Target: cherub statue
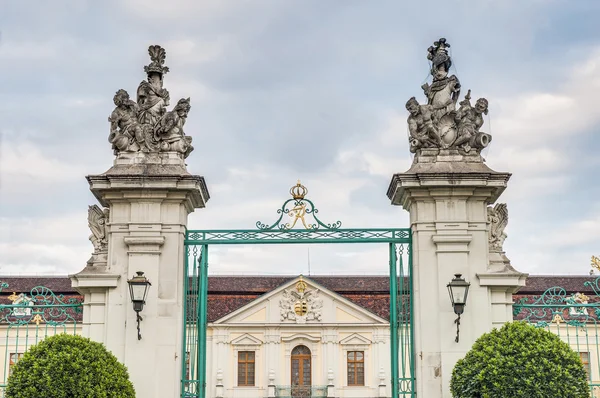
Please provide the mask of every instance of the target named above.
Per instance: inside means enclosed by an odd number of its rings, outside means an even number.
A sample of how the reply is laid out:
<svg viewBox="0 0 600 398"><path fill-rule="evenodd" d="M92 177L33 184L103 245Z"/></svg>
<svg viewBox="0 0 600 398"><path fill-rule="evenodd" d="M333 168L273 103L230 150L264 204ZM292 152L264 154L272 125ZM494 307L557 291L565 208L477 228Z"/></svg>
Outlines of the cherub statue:
<svg viewBox="0 0 600 398"><path fill-rule="evenodd" d="M158 149L157 145L154 141L152 128L148 125L142 125L137 121L138 105L132 100L126 90L120 89L115 95L113 100L116 107L108 119L111 125L109 138L108 140L112 145L115 155L123 151L135 152L141 149L146 152L151 151L155 151Z"/></svg>
<svg viewBox="0 0 600 398"><path fill-rule="evenodd" d="M470 152L471 148L477 147L482 148L485 146L477 141L479 130L484 122L482 114L488 114L488 101L484 98L479 98L476 102L475 107L472 106L470 102L470 89L462 102L460 102L460 107L456 113L455 118L458 128L458 134L453 146L459 147L461 146L466 152Z"/></svg>
<svg viewBox="0 0 600 398"><path fill-rule="evenodd" d="M194 148L191 144L193 137L186 136L183 130L190 108L191 110L190 98L185 99L180 99L175 107L160 120L156 128L156 137L161 143L161 150L166 151L175 151L183 154L185 159L189 155Z"/></svg>
<svg viewBox="0 0 600 398"><path fill-rule="evenodd" d="M431 105L420 105L414 97L411 97L406 104L406 108L410 114L407 120L410 134L410 150L413 154L417 149L435 147L439 148L443 145L437 130L432 119L432 109Z"/></svg>
<svg viewBox="0 0 600 398"><path fill-rule="evenodd" d="M507 205L504 203L498 203L492 209L491 205L487 207L487 219L490 224L489 235L489 245L490 251L499 252L503 252L503 243L507 237L506 233L504 231L508 222L508 216Z"/></svg>
<svg viewBox="0 0 600 398"><path fill-rule="evenodd" d="M148 51L152 62L144 68L149 80L140 82L137 91L137 102L139 106L138 121L143 124L148 124L154 128L166 112L166 108L169 104L170 96L168 91L163 88L163 75L169 71L169 67L163 66L166 57L166 53L164 49L158 45L154 45L149 47Z"/></svg>
<svg viewBox="0 0 600 398"><path fill-rule="evenodd" d="M107 224L109 219L109 209L102 210L99 206L95 205L88 207L88 225L92 233L89 238L93 245L95 252L103 251L107 250L108 242Z"/></svg>

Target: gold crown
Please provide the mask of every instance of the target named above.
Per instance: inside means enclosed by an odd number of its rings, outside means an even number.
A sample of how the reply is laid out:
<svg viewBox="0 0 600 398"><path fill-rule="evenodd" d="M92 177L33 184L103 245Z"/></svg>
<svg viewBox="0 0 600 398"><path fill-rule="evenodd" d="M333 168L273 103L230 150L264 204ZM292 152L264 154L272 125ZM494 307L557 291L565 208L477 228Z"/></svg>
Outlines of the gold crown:
<svg viewBox="0 0 600 398"><path fill-rule="evenodd" d="M304 198L308 192L307 188L301 184L300 180L298 180L297 184L290 189L290 193L294 199L299 200L304 199Z"/></svg>
<svg viewBox="0 0 600 398"><path fill-rule="evenodd" d="M296 290L301 293L302 293L306 290L307 286L307 284L302 280L301 280L297 282L296 286Z"/></svg>

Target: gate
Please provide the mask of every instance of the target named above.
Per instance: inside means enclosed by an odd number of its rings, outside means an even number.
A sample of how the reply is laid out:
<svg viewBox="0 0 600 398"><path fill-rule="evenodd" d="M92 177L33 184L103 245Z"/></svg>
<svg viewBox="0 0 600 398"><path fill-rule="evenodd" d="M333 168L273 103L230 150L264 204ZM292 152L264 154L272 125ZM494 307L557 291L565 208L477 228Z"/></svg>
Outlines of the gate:
<svg viewBox="0 0 600 398"><path fill-rule="evenodd" d="M595 398L600 398L600 330L599 326L600 316L600 275L595 280L584 282L579 292L569 293L565 288L557 286L549 288L539 296L519 298L513 305L513 315L515 320L526 322L538 328L543 328L556 334L574 350L579 354L586 370L591 396ZM600 259L595 267L600 270Z"/></svg>
<svg viewBox="0 0 600 398"><path fill-rule="evenodd" d="M206 398L206 346L209 245L268 244L307 244L370 243L387 244L389 253L390 289L390 326L391 380L392 397L412 398L416 396L413 328L410 321L413 315L412 290L412 268L411 229L382 228L352 229L341 228L340 220L328 225L317 217L318 211L311 200L305 198L308 190L299 182L289 190L292 198L285 201L277 211L278 218L274 223L268 224L257 221L255 229L225 230L187 230L185 242L185 283L183 339L181 398Z"/></svg>
<svg viewBox="0 0 600 398"><path fill-rule="evenodd" d="M38 343L47 337L62 333L77 334L80 320L82 315L82 303L80 298L66 298L61 295L57 295L47 287L39 286L33 288L27 293L18 294L14 293L7 297L3 297L0 303L0 354L3 359L3 366L0 371L0 397L4 397L8 376L10 375L12 366L16 364L29 347ZM9 288L8 283L0 282L0 292Z"/></svg>

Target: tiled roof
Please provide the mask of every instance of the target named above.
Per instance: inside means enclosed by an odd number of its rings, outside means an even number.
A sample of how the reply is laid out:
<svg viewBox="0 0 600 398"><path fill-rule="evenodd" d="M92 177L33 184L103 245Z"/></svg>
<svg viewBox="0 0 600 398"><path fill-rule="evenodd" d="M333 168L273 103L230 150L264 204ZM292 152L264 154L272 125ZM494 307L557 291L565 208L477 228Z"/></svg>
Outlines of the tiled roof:
<svg viewBox="0 0 600 398"><path fill-rule="evenodd" d="M294 279L294 276L210 276L208 286L208 322L216 321L249 303L264 294ZM385 276L309 276L308 278L384 319L389 319L389 278ZM578 292L593 294L593 290L583 284L588 281L595 281L596 276L529 276L526 286L513 297L518 298L538 296L547 289L556 286L564 287L570 294ZM74 297L78 295L71 286L70 278L57 276L49 277L30 276L16 277L0 277L0 281L8 283L9 287L4 289L0 296L0 302L13 292L29 292L34 286L46 286L57 294L62 294L69 297Z"/></svg>

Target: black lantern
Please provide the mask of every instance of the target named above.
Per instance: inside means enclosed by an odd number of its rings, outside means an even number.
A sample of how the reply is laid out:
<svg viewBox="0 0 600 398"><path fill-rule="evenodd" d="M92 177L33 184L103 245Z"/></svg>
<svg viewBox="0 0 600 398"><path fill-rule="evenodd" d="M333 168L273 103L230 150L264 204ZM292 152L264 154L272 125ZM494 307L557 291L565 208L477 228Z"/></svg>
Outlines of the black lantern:
<svg viewBox="0 0 600 398"><path fill-rule="evenodd" d="M466 304L470 283L465 281L461 274L455 274L453 279L447 286L453 308L456 315L458 316L455 322L457 325L457 335L455 341L458 342L459 340L459 335L460 315L464 312L464 308Z"/></svg>
<svg viewBox="0 0 600 398"><path fill-rule="evenodd" d="M136 313L137 321L138 336L138 340L141 340L140 323L143 320L139 313L142 311L148 292L149 288L151 284L147 278L145 277L143 272L138 271L135 276L131 279L127 281L129 285L130 297L133 304L133 308Z"/></svg>

